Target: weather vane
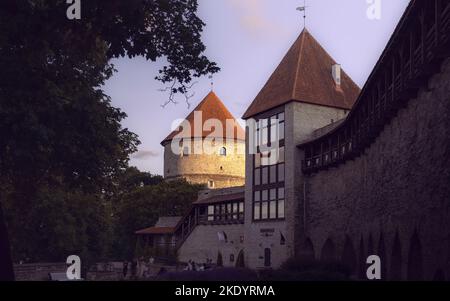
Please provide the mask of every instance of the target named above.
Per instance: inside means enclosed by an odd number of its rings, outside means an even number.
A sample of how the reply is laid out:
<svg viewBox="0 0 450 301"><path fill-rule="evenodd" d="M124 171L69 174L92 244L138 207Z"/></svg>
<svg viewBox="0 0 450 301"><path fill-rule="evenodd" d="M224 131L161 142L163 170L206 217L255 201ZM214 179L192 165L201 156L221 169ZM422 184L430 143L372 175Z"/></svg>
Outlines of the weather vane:
<svg viewBox="0 0 450 301"><path fill-rule="evenodd" d="M211 87L211 91L215 90L214 89L214 79L212 74L211 73L208 77L210 80Z"/></svg>
<svg viewBox="0 0 450 301"><path fill-rule="evenodd" d="M304 28L306 28L306 8L307 8L306 4L306 0L304 0L304 6L301 6L297 8L298 11L303 12L304 24Z"/></svg>

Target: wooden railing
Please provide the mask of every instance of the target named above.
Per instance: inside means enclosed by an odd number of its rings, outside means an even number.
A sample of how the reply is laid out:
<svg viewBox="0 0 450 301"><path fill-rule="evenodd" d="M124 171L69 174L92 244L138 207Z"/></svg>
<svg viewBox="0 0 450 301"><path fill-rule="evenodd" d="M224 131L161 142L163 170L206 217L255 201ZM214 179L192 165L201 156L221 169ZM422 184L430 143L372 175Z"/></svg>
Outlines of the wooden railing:
<svg viewBox="0 0 450 301"><path fill-rule="evenodd" d="M200 225L223 225L244 224L244 212L240 212L236 213L230 215L236 214L238 218L233 220L232 218L221 220L213 221L209 221L207 215L203 215L199 214L199 206L193 206L190 211L189 214L184 217L179 224L175 233L176 239L176 249L180 248L181 246L186 240L196 227Z"/></svg>
<svg viewBox="0 0 450 301"><path fill-rule="evenodd" d="M176 236L176 249L180 248L181 246L193 231L199 224L198 213L198 211L196 207L192 207L188 215L185 216L180 223L180 224L177 229L175 234Z"/></svg>
<svg viewBox="0 0 450 301"><path fill-rule="evenodd" d="M302 165L302 170L306 174L329 168L341 164L362 154L365 149L370 146L384 128L397 113L399 109L407 105L408 100L416 97L420 88L426 85L430 77L438 72L442 62L450 55L450 0L412 0L383 53L358 98L354 107L345 121L335 129L321 137L298 146L306 152Z"/></svg>

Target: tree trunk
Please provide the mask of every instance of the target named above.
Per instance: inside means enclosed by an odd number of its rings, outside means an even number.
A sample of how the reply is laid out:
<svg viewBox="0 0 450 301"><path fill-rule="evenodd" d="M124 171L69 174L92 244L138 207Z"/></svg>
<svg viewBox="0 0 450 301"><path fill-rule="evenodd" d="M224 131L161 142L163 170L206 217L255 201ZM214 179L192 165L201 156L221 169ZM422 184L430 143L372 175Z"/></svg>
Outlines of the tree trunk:
<svg viewBox="0 0 450 301"><path fill-rule="evenodd" d="M14 281L14 274L11 256L9 240L2 208L0 201L0 281Z"/></svg>

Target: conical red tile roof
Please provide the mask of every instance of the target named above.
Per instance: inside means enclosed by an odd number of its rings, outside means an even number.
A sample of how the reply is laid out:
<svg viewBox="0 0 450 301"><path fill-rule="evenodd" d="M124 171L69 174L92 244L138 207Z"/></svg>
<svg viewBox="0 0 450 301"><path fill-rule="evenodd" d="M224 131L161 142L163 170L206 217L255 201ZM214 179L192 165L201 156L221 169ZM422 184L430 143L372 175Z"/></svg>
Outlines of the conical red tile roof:
<svg viewBox="0 0 450 301"><path fill-rule="evenodd" d="M245 132L234 117L215 93L211 91L200 103L186 118L190 125L191 129L191 133L189 137L181 137L176 135L181 134L181 129L176 129L160 143L163 145L177 137L178 138L202 138L211 137L211 134L216 130L206 131L203 129L199 132L200 134L195 133L194 117L196 112L202 112L202 125L204 125L207 120L216 119L222 123L223 133L214 138L245 140ZM227 119L229 123L235 126L233 137L228 137L226 125Z"/></svg>
<svg viewBox="0 0 450 301"><path fill-rule="evenodd" d="M344 109L351 109L357 98L361 90L346 73L342 69L341 74L341 84L339 89L332 78L332 66L336 64L334 60L323 48L305 28L283 59L273 74L247 110L242 118L247 119L261 113L292 101L302 102Z"/></svg>

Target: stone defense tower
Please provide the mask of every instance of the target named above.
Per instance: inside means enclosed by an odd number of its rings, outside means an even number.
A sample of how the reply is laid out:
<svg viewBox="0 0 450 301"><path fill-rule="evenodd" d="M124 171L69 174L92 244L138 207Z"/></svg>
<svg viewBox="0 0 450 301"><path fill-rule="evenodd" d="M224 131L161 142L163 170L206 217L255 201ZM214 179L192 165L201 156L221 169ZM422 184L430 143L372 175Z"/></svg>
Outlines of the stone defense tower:
<svg viewBox="0 0 450 301"><path fill-rule="evenodd" d="M164 176L166 180L185 178L190 183L206 185L210 189L217 189L245 185L245 133L233 116L214 92L210 92L176 129L161 143L164 148ZM215 127L218 121L221 126Z"/></svg>
<svg viewBox="0 0 450 301"><path fill-rule="evenodd" d="M255 154L248 152L253 148L247 145L245 197L245 222L246 226L245 241L245 261L248 266L254 268L278 267L290 257L302 255L308 247L305 237L305 227L304 218L308 214L309 204L303 203L303 196L307 189L301 169L303 153L296 147L303 141L313 137L315 131L327 126L333 127L346 117L348 112L352 107L360 91L358 87L310 33L305 29L300 35L250 106L243 117L246 121L254 120L259 123L255 133L250 133L250 127L247 127L247 138L256 135L260 137L257 143L258 149ZM279 152L279 161L263 165L261 158L266 157L267 147ZM279 150L273 149L273 141L278 141ZM279 135L275 135L277 125ZM324 212L333 209L323 208Z"/></svg>

